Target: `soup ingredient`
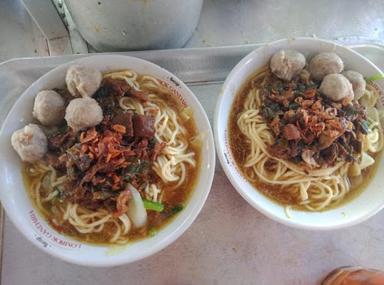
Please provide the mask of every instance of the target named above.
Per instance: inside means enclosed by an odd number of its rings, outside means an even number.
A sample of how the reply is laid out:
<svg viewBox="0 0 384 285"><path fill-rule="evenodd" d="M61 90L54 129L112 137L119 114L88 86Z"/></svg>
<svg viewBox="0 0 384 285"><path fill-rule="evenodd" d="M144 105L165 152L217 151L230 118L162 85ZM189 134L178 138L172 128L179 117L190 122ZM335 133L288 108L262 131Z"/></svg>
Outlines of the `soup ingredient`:
<svg viewBox="0 0 384 285"><path fill-rule="evenodd" d="M289 81L303 69L306 63L304 55L294 50L290 50L281 50L275 53L272 57L270 61L270 67L272 72L279 78L284 80Z"/></svg>
<svg viewBox="0 0 384 285"><path fill-rule="evenodd" d="M150 230L155 231L160 229L174 213L172 209L185 202L193 186L197 173L197 150L200 146L191 144L197 141L193 120L186 122L178 115L179 105L169 90L158 80L148 75L141 75L129 70L109 73L103 80L100 87L93 96L72 99L67 107L65 117L67 124L52 128L46 128L48 137L48 152L39 163L24 165L30 191L37 206L55 229L88 242L122 243L148 236ZM61 95L65 98L72 97Z"/></svg>
<svg viewBox="0 0 384 285"><path fill-rule="evenodd" d="M374 158L373 158L365 152L362 153L361 161L359 165L361 170L362 170L374 164L375 161Z"/></svg>
<svg viewBox="0 0 384 285"><path fill-rule="evenodd" d="M136 114L133 117L133 119L134 135L138 137L147 137L149 138L154 136L155 132L154 126L154 122L153 118L144 115Z"/></svg>
<svg viewBox="0 0 384 285"><path fill-rule="evenodd" d="M305 68L288 82L275 75L270 68L265 68L249 80L243 91L236 97L231 112L229 124L229 134L231 150L237 163L243 174L256 188L272 198L290 207L315 211L323 210L343 200L347 193L363 186L372 175L377 165L377 153L384 148L383 131L380 120L380 111L374 107L379 97L379 90L370 85L366 86L361 100L354 100L353 86L346 76L339 73L342 69L342 63L325 70L323 80L315 80ZM345 72L355 78L364 79L353 72ZM316 63L316 56L311 64ZM338 73L325 74L330 71Z"/></svg>
<svg viewBox="0 0 384 285"><path fill-rule="evenodd" d="M156 182L156 178L151 167L151 163L158 157L156 157L163 149L165 144L156 142L155 138L142 138L129 136L126 131L124 126L115 124L111 125L110 120L107 116L97 128L91 128L85 131L80 132L79 137L79 143L74 143L71 147L67 148L63 154L59 155L59 160L62 164L59 168L65 169L68 179L63 185L68 185L72 190L65 195L72 201L91 208L97 208L104 204L117 209L113 212L115 217L119 217L128 212L127 203L132 197L132 190L127 185L128 183L138 188L146 183ZM56 140L56 137L51 137L48 141ZM71 134L71 129L67 133Z"/></svg>
<svg viewBox="0 0 384 285"><path fill-rule="evenodd" d="M162 203L144 199L144 201L143 199L145 209L154 211L158 212L162 212L164 209L164 205Z"/></svg>
<svg viewBox="0 0 384 285"><path fill-rule="evenodd" d="M369 90L365 90L364 94L363 95L359 100L360 104L367 107L375 107L380 96L379 95L377 92L373 92Z"/></svg>
<svg viewBox="0 0 384 285"><path fill-rule="evenodd" d="M128 189L131 193L133 198L129 200L128 207L128 211L127 213L133 224L136 228L139 228L145 226L147 222L147 213L142 199L140 194L135 187L134 187L130 184L128 184Z"/></svg>
<svg viewBox="0 0 384 285"><path fill-rule="evenodd" d="M68 90L72 96L77 97L90 97L97 91L100 86L102 79L102 75L100 71L96 69L90 67L77 65L73 65L68 68L65 79Z"/></svg>
<svg viewBox="0 0 384 285"><path fill-rule="evenodd" d="M384 79L384 75L383 73L379 73L377 74L376 74L366 78L366 82L370 83L378 80Z"/></svg>
<svg viewBox="0 0 384 285"><path fill-rule="evenodd" d="M331 100L325 100L313 82L304 83L301 78L297 78L295 82L285 82L271 76L269 83L270 88L264 89L261 110L261 114L274 135L274 142L268 148L269 153L278 158L288 160L295 163L301 163L305 169L332 166L339 160L350 161L354 160L352 154L361 153L361 144L356 138L356 132L360 131L361 126L366 118L364 110L353 104L344 106ZM347 92L341 90L335 93L330 92L341 88L328 83L328 78L332 79L333 74L325 76L321 86L325 85L326 96L332 95L332 99L340 99L333 97ZM334 75L343 78L343 83L347 84L349 94L353 94L352 86L348 80L341 74ZM281 87L279 91L275 86ZM360 126L357 130L355 126Z"/></svg>
<svg viewBox="0 0 384 285"><path fill-rule="evenodd" d="M65 119L69 127L76 131L95 126L101 122L103 118L103 112L97 101L89 97L82 98L78 98L71 100L66 109L65 114Z"/></svg>
<svg viewBox="0 0 384 285"><path fill-rule="evenodd" d="M358 72L351 70L347 70L349 71L345 71L342 73L351 83L353 88L354 94L354 99L357 100L358 100L363 96L366 89L366 80L365 82L363 75Z"/></svg>
<svg viewBox="0 0 384 285"><path fill-rule="evenodd" d="M40 159L44 156L47 151L47 137L39 126L35 124L28 124L23 128L18 130L13 133L11 139L11 143L13 147L23 161L30 162L34 162Z"/></svg>
<svg viewBox="0 0 384 285"><path fill-rule="evenodd" d="M59 94L53 90L41 90L37 95L34 102L33 111L33 116L42 124L46 126L54 126L59 124L64 119L65 107L65 102L63 98Z"/></svg>
<svg viewBox="0 0 384 285"><path fill-rule="evenodd" d="M326 75L335 73L339 73L343 71L344 67L343 61L341 59L336 53L330 52L322 52L313 57L309 64L309 70L311 74L312 78L319 81L323 79Z"/></svg>
<svg viewBox="0 0 384 285"><path fill-rule="evenodd" d="M352 100L354 95L353 90L352 84L349 81L344 75L340 74L329 74L324 77L324 78L320 86L320 92L321 92L326 96L332 100L337 102L342 100L346 98L350 100Z"/></svg>

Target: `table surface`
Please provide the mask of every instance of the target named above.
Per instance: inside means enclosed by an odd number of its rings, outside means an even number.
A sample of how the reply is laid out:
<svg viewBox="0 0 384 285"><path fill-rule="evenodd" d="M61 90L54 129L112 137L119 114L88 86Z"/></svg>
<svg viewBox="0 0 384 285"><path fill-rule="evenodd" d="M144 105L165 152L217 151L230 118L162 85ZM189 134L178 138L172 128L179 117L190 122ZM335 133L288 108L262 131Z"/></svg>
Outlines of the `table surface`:
<svg viewBox="0 0 384 285"><path fill-rule="evenodd" d="M5 228L2 284L94 284L288 284L315 284L333 267L361 264L368 267L384 268L384 245L384 230L381 225L384 218L383 212L361 225L338 231L322 233L298 230L285 227L268 219L249 206L235 191L218 165L213 189L198 219L180 239L156 255L134 264L107 269L95 269L71 265L51 257L32 246L6 218ZM329 39L344 38L384 42L384 1L332 1L224 0L206 0L198 28L186 47L216 46L263 42L285 37L312 35ZM46 55L42 36L18 0L0 0L0 61L16 57ZM194 91L205 104L207 113L212 117L214 104L211 96L217 96L220 84L208 87L193 87ZM231 222L222 219L229 212L233 213Z"/></svg>

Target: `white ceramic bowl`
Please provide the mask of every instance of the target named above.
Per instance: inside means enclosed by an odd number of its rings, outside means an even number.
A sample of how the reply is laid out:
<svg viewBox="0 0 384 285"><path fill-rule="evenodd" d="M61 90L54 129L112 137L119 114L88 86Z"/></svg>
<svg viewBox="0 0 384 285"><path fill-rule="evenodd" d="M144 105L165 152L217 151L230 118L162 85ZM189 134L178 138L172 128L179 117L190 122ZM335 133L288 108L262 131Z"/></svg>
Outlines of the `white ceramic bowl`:
<svg viewBox="0 0 384 285"><path fill-rule="evenodd" d="M211 128L207 117L202 107L192 92L184 83L171 73L156 65L140 59L126 56L112 55L100 55L83 58L60 66L47 73L31 85L19 98L8 115L2 127L0 134L0 183L1 187L0 194L1 201L8 215L19 230L34 244L50 254L66 261L82 265L93 266L113 266L135 261L156 253L177 239L193 222L202 208L210 190L213 178L215 166L215 152ZM166 82L174 91L175 96L179 96L188 105L192 108L198 132L205 134L202 148L201 163L198 180L194 190L185 208L167 225L154 236L122 246L108 246L94 245L82 243L60 234L50 227L33 206L28 196L22 179L20 159L11 146L10 139L12 133L32 120L32 109L34 98L38 91L58 87L64 87L65 74L68 66L74 63L86 65L104 71L131 69L143 74L149 74Z"/></svg>
<svg viewBox="0 0 384 285"><path fill-rule="evenodd" d="M375 214L383 208L384 204L383 177L379 174L384 173L384 161L381 160L377 174L367 188L359 196L337 208L321 212L291 211L291 219L285 214L284 207L274 202L255 189L251 184L242 177L233 157L229 146L228 127L228 120L233 101L240 88L255 72L268 63L271 56L280 49L287 48L297 50L305 55L307 59L319 52L330 51L336 52L344 61L346 69L352 69L362 73L366 78L382 72L371 62L351 49L336 44L331 42L312 38L297 38L280 40L263 46L252 52L240 61L229 74L224 84L216 106L214 128L217 153L224 171L232 184L243 198L255 208L270 218L287 225L300 228L324 230L350 226L362 222ZM384 80L375 82L384 90Z"/></svg>

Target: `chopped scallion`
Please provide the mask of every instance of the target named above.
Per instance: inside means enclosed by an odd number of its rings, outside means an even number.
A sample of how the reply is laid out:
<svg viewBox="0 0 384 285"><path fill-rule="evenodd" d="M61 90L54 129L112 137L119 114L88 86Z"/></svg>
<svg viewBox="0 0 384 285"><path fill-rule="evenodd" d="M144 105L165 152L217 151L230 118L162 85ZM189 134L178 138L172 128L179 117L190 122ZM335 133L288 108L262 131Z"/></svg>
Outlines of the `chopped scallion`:
<svg viewBox="0 0 384 285"><path fill-rule="evenodd" d="M384 74L380 73L379 73L377 74L376 74L372 76L366 78L365 80L368 82L372 82L377 80L384 79Z"/></svg>
<svg viewBox="0 0 384 285"><path fill-rule="evenodd" d="M156 202L144 199L143 201L145 209L154 211L158 212L162 212L164 209L164 205L161 203L160 202Z"/></svg>
<svg viewBox="0 0 384 285"><path fill-rule="evenodd" d="M157 233L158 232L157 229L153 228L152 228L148 231L148 235L151 237L155 236Z"/></svg>

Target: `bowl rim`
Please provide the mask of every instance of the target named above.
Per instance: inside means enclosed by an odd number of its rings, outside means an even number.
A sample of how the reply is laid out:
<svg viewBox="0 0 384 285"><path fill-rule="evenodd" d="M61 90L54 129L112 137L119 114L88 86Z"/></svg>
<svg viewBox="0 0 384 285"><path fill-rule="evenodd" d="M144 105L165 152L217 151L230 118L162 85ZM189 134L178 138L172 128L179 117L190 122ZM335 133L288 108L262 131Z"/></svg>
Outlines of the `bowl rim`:
<svg viewBox="0 0 384 285"><path fill-rule="evenodd" d="M15 112L16 105L29 93L45 79L53 74L74 64L85 64L93 59L104 60L109 68L107 61L112 59L126 61L131 61L131 65L143 65L154 71L176 80L180 87L180 94L192 100L194 105L192 108L199 111L207 134L201 149L201 154L203 154L205 148L208 154L208 166L200 165L200 169L195 184L195 188L188 199L187 204L191 203L192 199L196 200L195 205L189 210L189 214L172 230L161 239L155 242L151 247L146 249L143 254L132 256L124 254L120 254L118 258L109 257L104 259L100 258L87 260L79 260L76 255L66 254L62 254L63 250L58 250L54 247L43 247L38 241L34 239L30 229L25 230L19 222L19 219L24 219L24 215L18 215L19 211L10 209L11 206L4 202L4 188L0 189L0 198L6 213L14 225L23 235L28 240L36 247L52 256L70 263L90 267L111 267L131 263L143 259L160 251L178 239L194 222L205 204L211 189L215 172L216 159L216 155L212 128L206 112L197 97L187 85L174 74L162 67L149 61L136 57L124 55L102 54L78 58L59 65L45 73L26 88L12 106L2 124L0 130L0 137L4 136L4 132L10 122L11 114ZM109 248L116 246L114 245L102 245L86 243L75 239L69 236L60 234L49 225L47 226L54 233L84 245ZM200 188L204 188L199 196L193 197L193 192L197 191L197 187L200 181L202 181L201 174L204 170L208 171L206 178ZM39 219L46 221L45 218L39 213L29 197L27 197L32 207L37 212ZM175 219L169 222L160 232L166 232L168 226L175 223ZM21 191L28 195L25 185ZM139 243L143 240L139 240L132 243ZM134 67L126 67L134 70ZM156 236L151 238L156 239ZM149 239L143 239L144 241Z"/></svg>
<svg viewBox="0 0 384 285"><path fill-rule="evenodd" d="M246 64L258 54L260 50L276 46L293 41L306 43L307 42L314 42L327 44L342 49L346 50L354 56L363 60L380 74L384 76L384 72L379 69L375 64L368 59L352 49L346 46L334 42L334 41L308 37L296 37L292 38L285 38L263 44L263 45L255 49L242 58L233 68L227 76L221 89L219 97L215 107L214 120L213 125L216 150L220 163L228 179L239 194L254 208L269 218L275 221L288 226L299 229L324 231L344 228L358 224L368 219L376 214L384 208L384 203L379 207L373 209L362 216L362 217L344 222L331 225L319 225L312 223L301 222L294 219L284 219L280 216L274 213L246 193L242 188L234 174L235 170L233 170L227 165L225 156L224 155L224 150L227 149L231 152L230 148L226 148L224 143L219 139L222 137L222 133L217 132L220 128L220 116L223 111L222 109L222 105L224 101L224 95L234 76L243 69ZM236 88L239 92L239 88L250 78L247 78ZM262 195L276 204L278 203L262 194ZM254 191L260 191L255 188L255 186L252 186ZM230 104L233 105L233 99ZM228 124L228 121L224 123Z"/></svg>

